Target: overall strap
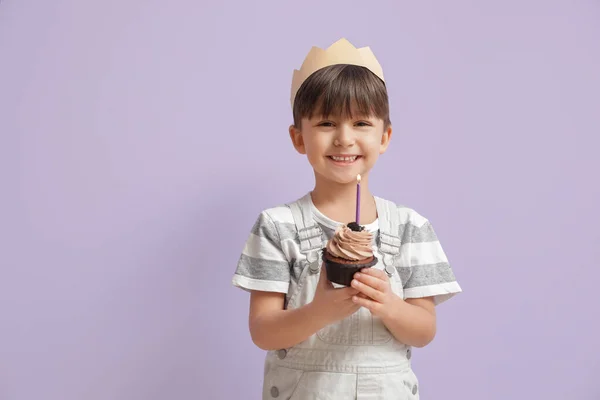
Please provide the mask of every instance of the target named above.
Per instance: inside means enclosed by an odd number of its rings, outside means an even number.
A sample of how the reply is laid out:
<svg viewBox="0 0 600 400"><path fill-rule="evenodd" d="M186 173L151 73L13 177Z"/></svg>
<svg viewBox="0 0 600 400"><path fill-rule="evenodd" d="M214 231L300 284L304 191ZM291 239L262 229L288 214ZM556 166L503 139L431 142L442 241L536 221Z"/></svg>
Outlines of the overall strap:
<svg viewBox="0 0 600 400"><path fill-rule="evenodd" d="M318 259L318 252L322 249L324 245L322 237L322 231L316 222L314 221L311 210L311 205L310 192L298 200L292 203L288 204L291 210L296 227L300 243L300 251L307 256L306 257L310 264L314 264Z"/></svg>
<svg viewBox="0 0 600 400"><path fill-rule="evenodd" d="M386 273L390 276L395 272L393 261L394 257L400 253L401 239L399 235L400 221L396 204L390 201L375 196L376 206L378 215L380 234L380 244L379 249L382 255Z"/></svg>

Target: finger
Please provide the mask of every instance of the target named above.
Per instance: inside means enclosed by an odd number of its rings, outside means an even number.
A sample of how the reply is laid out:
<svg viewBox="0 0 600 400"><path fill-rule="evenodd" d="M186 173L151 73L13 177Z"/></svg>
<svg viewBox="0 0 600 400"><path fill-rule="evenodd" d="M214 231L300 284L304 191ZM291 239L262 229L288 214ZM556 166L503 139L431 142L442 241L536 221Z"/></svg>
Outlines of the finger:
<svg viewBox="0 0 600 400"><path fill-rule="evenodd" d="M386 282L389 281L389 277L385 271L375 268L364 268L357 274L363 274L369 276L375 277L381 280Z"/></svg>
<svg viewBox="0 0 600 400"><path fill-rule="evenodd" d="M384 293L375 288L364 283L358 280L354 279L351 284L353 288L354 288L373 300L381 302L383 299Z"/></svg>
<svg viewBox="0 0 600 400"><path fill-rule="evenodd" d="M385 280L385 281L375 276L371 276L363 273L356 273L354 276L354 280L356 280L381 292L387 292L389 285L389 281Z"/></svg>
<svg viewBox="0 0 600 400"><path fill-rule="evenodd" d="M354 296L353 301L354 303L366 308L370 310L372 313L377 314L381 308L382 304L367 298L362 298L358 296Z"/></svg>

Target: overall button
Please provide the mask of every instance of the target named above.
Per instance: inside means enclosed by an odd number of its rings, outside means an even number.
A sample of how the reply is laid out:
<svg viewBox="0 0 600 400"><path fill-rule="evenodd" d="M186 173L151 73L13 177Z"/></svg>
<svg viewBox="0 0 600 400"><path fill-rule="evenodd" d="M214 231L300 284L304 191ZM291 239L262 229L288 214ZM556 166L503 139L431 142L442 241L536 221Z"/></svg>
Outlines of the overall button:
<svg viewBox="0 0 600 400"><path fill-rule="evenodd" d="M314 274L318 272L320 268L319 264L318 262L314 262L310 264L309 269L312 274Z"/></svg>
<svg viewBox="0 0 600 400"><path fill-rule="evenodd" d="M385 271L390 278L393 275L395 267L391 265L387 265L385 268Z"/></svg>
<svg viewBox="0 0 600 400"><path fill-rule="evenodd" d="M276 386L272 386L274 387L271 387L270 392L272 397L277 398L279 395L279 391L277 387ZM414 388L413 391L414 393Z"/></svg>
<svg viewBox="0 0 600 400"><path fill-rule="evenodd" d="M286 357L287 353L287 350L285 349L279 349L277 353L278 358L282 360Z"/></svg>
<svg viewBox="0 0 600 400"><path fill-rule="evenodd" d="M407 359L410 360L412 355L412 352L410 348L408 349L407 350Z"/></svg>
<svg viewBox="0 0 600 400"><path fill-rule="evenodd" d="M417 391L418 387L417 389L417 385L416 383L413 387L412 392L413 395L416 395Z"/></svg>

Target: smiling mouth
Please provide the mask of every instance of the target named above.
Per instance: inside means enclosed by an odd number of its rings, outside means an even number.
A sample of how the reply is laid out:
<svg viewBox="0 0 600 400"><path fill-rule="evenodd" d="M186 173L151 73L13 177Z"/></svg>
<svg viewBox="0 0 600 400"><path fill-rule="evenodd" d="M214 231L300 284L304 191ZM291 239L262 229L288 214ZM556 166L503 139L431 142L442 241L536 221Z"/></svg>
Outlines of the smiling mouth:
<svg viewBox="0 0 600 400"><path fill-rule="evenodd" d="M352 163L354 162L358 159L362 157L363 156L357 155L353 155L355 156L327 156L327 157L335 162L340 163Z"/></svg>

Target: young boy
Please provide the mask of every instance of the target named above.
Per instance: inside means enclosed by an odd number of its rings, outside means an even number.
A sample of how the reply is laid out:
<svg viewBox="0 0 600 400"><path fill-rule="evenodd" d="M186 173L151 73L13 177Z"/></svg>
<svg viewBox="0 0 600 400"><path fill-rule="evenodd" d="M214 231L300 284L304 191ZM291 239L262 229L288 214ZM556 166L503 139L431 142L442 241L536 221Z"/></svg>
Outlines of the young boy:
<svg viewBox="0 0 600 400"><path fill-rule="evenodd" d="M291 98L294 122L289 131L294 149L306 156L314 171L315 183L313 190L294 202L265 210L259 216L246 243L233 278L233 284L250 292L250 331L253 342L267 352L264 375L263 399L419 399L418 381L410 366L412 347L423 347L433 340L436 330L436 306L461 291L430 222L411 208L400 206L371 194L368 188L369 173L380 155L388 148L392 133L387 94L382 69L369 48L357 49L344 38L324 50L314 47L307 56L300 70L294 72ZM351 286L339 288L328 281L321 259L322 250L337 228L355 219L357 175L361 175L360 224L373 234L373 252L378 258L378 263L355 274Z"/></svg>

